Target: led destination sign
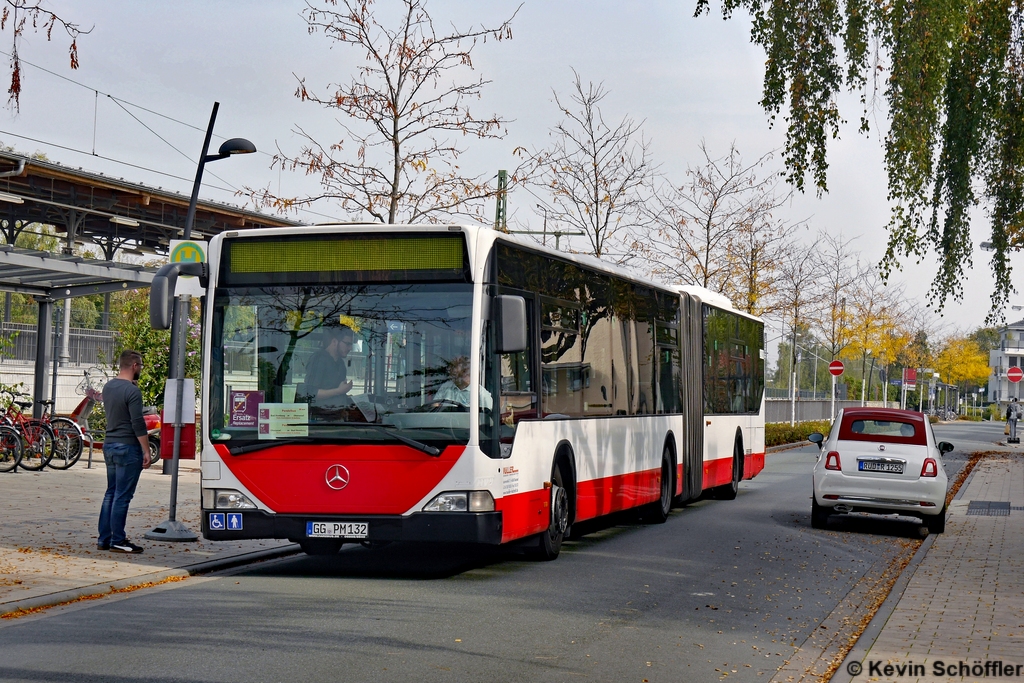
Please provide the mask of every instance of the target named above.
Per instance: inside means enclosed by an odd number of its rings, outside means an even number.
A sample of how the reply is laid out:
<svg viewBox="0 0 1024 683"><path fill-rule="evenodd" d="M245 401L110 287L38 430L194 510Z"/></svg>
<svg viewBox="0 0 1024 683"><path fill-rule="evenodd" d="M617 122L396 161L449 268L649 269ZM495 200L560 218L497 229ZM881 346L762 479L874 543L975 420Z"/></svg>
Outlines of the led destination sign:
<svg viewBox="0 0 1024 683"><path fill-rule="evenodd" d="M304 236L300 238L244 239L226 241L220 278L227 284L306 283L363 281L464 280L466 275L464 242L462 235L427 235L375 236Z"/></svg>

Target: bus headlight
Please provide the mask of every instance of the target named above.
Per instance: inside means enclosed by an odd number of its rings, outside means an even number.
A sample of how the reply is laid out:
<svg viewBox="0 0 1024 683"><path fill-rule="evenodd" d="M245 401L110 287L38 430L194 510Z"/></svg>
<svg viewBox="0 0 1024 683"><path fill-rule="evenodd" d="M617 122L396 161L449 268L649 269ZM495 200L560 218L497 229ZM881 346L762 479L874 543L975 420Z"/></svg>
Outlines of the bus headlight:
<svg viewBox="0 0 1024 683"><path fill-rule="evenodd" d="M424 506L423 511L430 512L487 512L494 511L495 505L493 497L489 491L456 491L440 493Z"/></svg>
<svg viewBox="0 0 1024 683"><path fill-rule="evenodd" d="M256 505L246 496L239 491L227 489L202 489L202 501L204 509L255 509Z"/></svg>

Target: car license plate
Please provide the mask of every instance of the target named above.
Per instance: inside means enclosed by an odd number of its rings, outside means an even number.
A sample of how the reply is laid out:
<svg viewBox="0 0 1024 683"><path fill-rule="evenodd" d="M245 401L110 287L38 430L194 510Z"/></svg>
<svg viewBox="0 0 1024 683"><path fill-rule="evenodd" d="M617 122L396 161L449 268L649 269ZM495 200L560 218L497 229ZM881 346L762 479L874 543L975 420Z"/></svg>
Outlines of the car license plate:
<svg viewBox="0 0 1024 683"><path fill-rule="evenodd" d="M862 471L889 473L902 474L904 471L904 463L900 462L859 461L859 470Z"/></svg>
<svg viewBox="0 0 1024 683"><path fill-rule="evenodd" d="M368 523L364 522L319 522L307 521L307 538L348 538L365 539L368 535Z"/></svg>

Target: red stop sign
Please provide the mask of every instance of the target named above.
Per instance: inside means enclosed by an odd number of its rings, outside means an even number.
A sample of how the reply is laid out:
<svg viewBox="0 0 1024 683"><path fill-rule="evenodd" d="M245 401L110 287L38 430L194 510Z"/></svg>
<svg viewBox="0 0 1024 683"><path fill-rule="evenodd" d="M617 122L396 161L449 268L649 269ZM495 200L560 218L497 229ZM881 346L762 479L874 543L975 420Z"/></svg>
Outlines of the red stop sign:
<svg viewBox="0 0 1024 683"><path fill-rule="evenodd" d="M844 370L844 365L842 361L838 360L833 360L829 365L829 372L834 376L839 376L843 374Z"/></svg>
<svg viewBox="0 0 1024 683"><path fill-rule="evenodd" d="M1010 367L1007 371L1007 379L1013 383L1017 383L1024 379L1024 369L1017 367Z"/></svg>

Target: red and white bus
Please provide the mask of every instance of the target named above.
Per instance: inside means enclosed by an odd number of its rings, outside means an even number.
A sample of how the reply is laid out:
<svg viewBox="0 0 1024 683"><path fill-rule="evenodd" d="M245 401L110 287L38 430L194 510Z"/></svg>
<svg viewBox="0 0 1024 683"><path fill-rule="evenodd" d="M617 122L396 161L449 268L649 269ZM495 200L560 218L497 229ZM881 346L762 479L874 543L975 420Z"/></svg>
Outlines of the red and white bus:
<svg viewBox="0 0 1024 683"><path fill-rule="evenodd" d="M344 542L410 541L500 544L519 542L541 558L554 559L571 524L630 508L642 508L646 520L665 521L672 505L705 495L735 498L739 480L753 478L764 466L764 335L761 321L733 309L723 297L704 290L667 288L595 259L556 252L483 227L340 225L225 232L211 239L204 327L202 470L202 531L207 539L280 538L297 542L310 554L336 553ZM325 374L311 357L332 352L351 386L331 403L314 390ZM346 328L347 354L329 344L339 327Z"/></svg>

